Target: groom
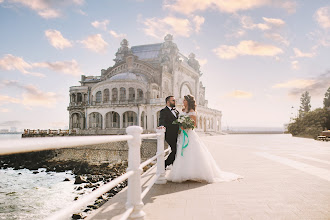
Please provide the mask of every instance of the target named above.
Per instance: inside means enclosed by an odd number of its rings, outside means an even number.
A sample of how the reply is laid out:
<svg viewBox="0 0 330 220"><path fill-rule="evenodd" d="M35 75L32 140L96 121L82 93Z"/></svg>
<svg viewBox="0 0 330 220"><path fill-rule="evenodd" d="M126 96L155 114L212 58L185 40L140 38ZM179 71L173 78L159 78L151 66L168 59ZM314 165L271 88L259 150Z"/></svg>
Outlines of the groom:
<svg viewBox="0 0 330 220"><path fill-rule="evenodd" d="M172 122L176 120L178 118L179 112L176 110L175 105L175 97L173 96L169 96L165 99L166 103L166 107L164 108L160 111L159 126L161 128L166 128L165 134L165 138L166 142L170 145L171 149L171 152L165 162L165 168L170 165L174 162L177 149L177 141L179 126L176 124L172 124Z"/></svg>

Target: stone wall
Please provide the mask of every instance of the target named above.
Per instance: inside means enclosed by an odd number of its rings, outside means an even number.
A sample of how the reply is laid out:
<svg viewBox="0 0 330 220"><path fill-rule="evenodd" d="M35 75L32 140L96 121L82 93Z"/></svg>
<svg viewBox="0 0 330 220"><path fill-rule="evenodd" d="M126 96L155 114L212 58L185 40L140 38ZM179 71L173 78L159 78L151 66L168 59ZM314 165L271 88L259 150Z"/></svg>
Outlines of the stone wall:
<svg viewBox="0 0 330 220"><path fill-rule="evenodd" d="M114 142L103 144L91 145L73 148L59 149L55 150L55 157L50 161L58 161L56 162L69 161L87 162L90 164L95 165L99 165L102 163L114 163L119 161L128 160L128 146L127 141L122 141L120 142ZM146 139L142 141L141 148L141 157L142 161L150 158L156 155L157 149L157 139ZM167 144L165 144L165 148L167 148Z"/></svg>

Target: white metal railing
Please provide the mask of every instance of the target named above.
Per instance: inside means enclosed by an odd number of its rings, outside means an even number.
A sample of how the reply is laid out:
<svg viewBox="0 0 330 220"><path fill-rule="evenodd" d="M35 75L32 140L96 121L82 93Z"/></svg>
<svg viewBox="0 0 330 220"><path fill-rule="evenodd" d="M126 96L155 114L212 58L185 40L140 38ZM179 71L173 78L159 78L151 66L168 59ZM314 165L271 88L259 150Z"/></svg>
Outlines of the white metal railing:
<svg viewBox="0 0 330 220"><path fill-rule="evenodd" d="M141 134L143 130L140 126L132 126L127 128L126 129L127 135L113 136L99 136L77 137L51 137L2 141L0 141L0 155L4 155L18 153L54 149L83 146L84 145L97 144L121 141L127 141L129 146L128 159L128 165L127 172L108 183L102 186L96 190L74 202L69 206L57 212L47 219L50 220L56 220L68 217L77 210L91 203L97 198L110 190L121 182L127 180L128 178L126 210L123 214L121 219L143 219L145 215L142 209L144 205L142 201L143 198L152 187L154 183L159 184L166 184L165 173L165 165L164 160L165 154L170 149L164 150L164 129L156 129L157 133L151 134ZM142 139L152 138L157 136L157 151L156 155L141 164L140 150ZM156 177L148 187L141 193L141 180L142 168L157 158L157 166Z"/></svg>

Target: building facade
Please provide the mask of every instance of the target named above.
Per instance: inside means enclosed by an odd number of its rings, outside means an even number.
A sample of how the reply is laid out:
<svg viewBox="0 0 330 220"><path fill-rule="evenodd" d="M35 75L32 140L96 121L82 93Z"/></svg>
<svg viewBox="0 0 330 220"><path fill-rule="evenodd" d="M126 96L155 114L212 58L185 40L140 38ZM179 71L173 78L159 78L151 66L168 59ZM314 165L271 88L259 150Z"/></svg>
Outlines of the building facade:
<svg viewBox="0 0 330 220"><path fill-rule="evenodd" d="M200 80L201 75L199 62L195 59L195 55L192 53L187 57L180 53L177 46L173 41L172 35L167 35L164 39L164 43L134 46L130 48L126 39L123 40L115 56L115 64L107 69L101 69L101 76L81 76L80 86L74 86L70 87L70 103L68 109L69 113L70 129L77 129L80 134L121 134L125 133L125 128L132 125L137 125L142 127L145 133L154 132L158 124L160 110L165 107L165 98L170 95L175 95L177 102L177 108L181 110L184 95L190 94L195 96L197 107L197 131L206 132L221 132L221 111L208 108L205 96L205 88Z"/></svg>

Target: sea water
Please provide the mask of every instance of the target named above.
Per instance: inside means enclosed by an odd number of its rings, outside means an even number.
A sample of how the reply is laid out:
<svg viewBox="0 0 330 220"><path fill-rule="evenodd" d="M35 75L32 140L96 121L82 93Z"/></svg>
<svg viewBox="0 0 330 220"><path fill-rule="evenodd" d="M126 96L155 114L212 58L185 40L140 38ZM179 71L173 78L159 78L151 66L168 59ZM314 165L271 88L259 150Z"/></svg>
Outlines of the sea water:
<svg viewBox="0 0 330 220"><path fill-rule="evenodd" d="M0 169L0 220L7 220L30 219L39 220L44 219L62 208L65 208L74 201L74 198L82 191L76 191L74 188L78 185L74 185L74 175L72 175L71 171L55 173L56 172L46 172L46 169L42 168L35 174L31 171L27 169L14 170L13 168L8 168L6 169ZM11 134L7 134L3 135L0 135L0 140L9 139L16 139L21 138L21 135ZM67 177L70 181L64 181ZM71 219L69 215L67 219Z"/></svg>

